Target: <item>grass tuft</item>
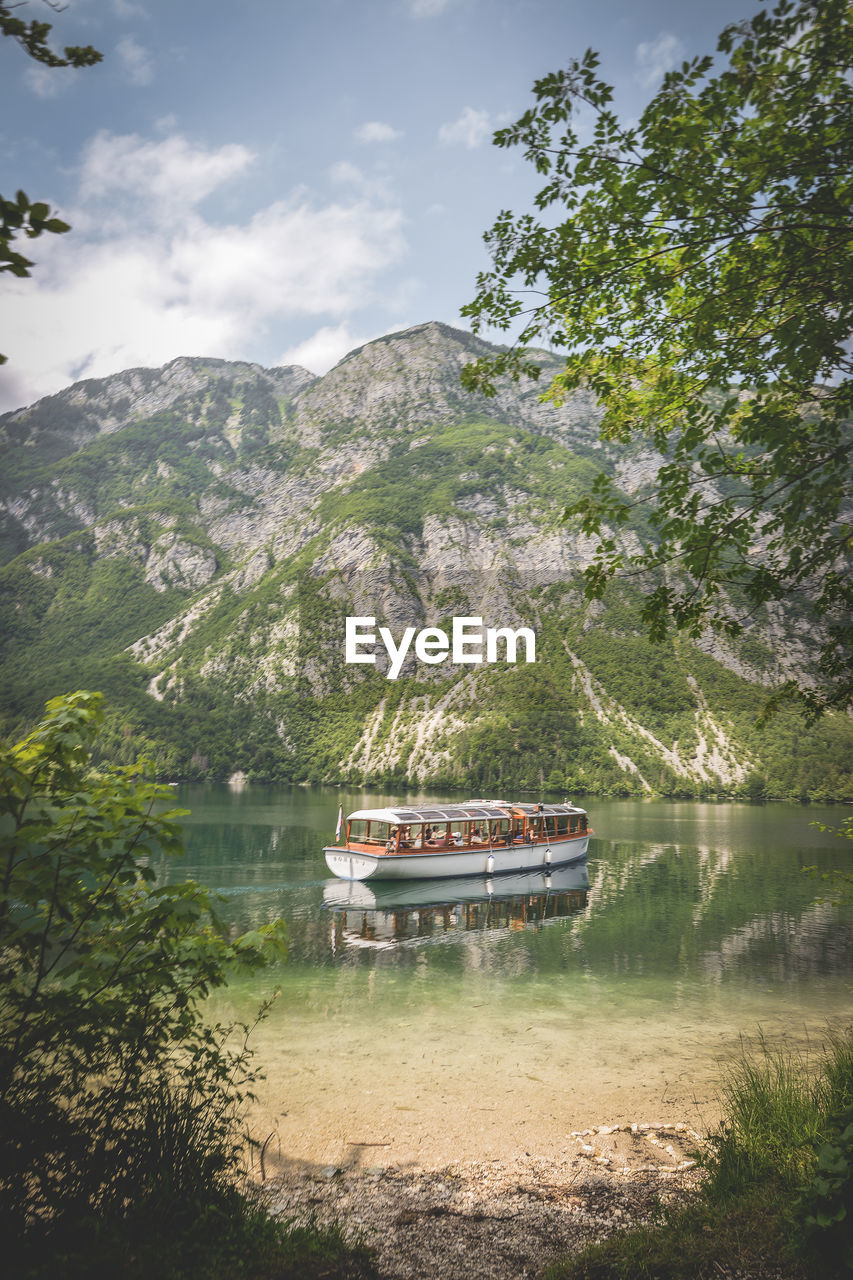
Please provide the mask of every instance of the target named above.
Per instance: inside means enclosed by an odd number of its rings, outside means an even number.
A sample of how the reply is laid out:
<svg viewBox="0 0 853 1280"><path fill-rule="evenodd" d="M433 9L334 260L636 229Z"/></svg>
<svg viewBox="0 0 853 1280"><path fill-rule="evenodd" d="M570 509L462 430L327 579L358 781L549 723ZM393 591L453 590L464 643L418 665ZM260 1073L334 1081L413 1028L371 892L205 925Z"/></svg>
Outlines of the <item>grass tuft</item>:
<svg viewBox="0 0 853 1280"><path fill-rule="evenodd" d="M710 1135L711 1151L705 1162L710 1176L705 1193L712 1199L727 1200L756 1185L769 1184L788 1191L803 1185L815 1166L817 1148L829 1137L833 1116L853 1102L853 1037L832 1032L817 1053L770 1048L762 1035L755 1050L743 1045L741 1055L725 1069L721 1090L725 1118L716 1133Z"/></svg>
<svg viewBox="0 0 853 1280"><path fill-rule="evenodd" d="M726 1070L722 1081L723 1119L704 1160L708 1175L693 1204L666 1212L660 1223L620 1232L574 1256L550 1266L542 1280L720 1280L720 1276L760 1280L784 1276L786 1280L839 1280L850 1273L839 1249L830 1250L804 1216L811 1201L802 1195L813 1183L820 1148L838 1138L838 1118L853 1105L853 1029L829 1033L825 1044L815 1051L799 1054L770 1048L762 1036L754 1049L744 1045L740 1056Z"/></svg>

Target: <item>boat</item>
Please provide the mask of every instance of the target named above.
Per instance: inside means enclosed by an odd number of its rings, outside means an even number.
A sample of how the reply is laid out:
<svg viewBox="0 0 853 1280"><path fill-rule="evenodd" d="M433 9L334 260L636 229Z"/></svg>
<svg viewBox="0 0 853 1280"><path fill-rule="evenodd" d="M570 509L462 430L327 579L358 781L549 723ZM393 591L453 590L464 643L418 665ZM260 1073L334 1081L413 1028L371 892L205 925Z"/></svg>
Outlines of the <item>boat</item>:
<svg viewBox="0 0 853 1280"><path fill-rule="evenodd" d="M498 875L554 867L585 858L591 833L586 811L569 803L555 804L510 802L498 800L473 800L460 804L433 804L357 810L347 816L344 832L341 812L336 845L324 847L325 862L334 875L345 880L411 880Z"/></svg>

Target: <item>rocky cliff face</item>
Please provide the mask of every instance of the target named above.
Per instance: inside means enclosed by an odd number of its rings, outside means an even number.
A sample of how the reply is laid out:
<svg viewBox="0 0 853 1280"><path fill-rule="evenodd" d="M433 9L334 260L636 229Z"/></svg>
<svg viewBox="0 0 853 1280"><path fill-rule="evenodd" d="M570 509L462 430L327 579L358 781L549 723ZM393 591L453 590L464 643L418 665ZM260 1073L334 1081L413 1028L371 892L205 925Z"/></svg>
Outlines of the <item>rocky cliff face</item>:
<svg viewBox="0 0 853 1280"><path fill-rule="evenodd" d="M8 724L34 715L45 697L83 683L107 687L115 713L114 754L148 742L166 771L223 776L237 770L269 778L403 779L440 784L621 787L631 791L737 788L766 765L746 726L758 683L776 675L781 661L808 658L791 618L779 615L737 648L649 647L639 632L637 588L614 591L600 606L583 604L578 579L595 549L560 514L604 466L634 495L654 485L656 455L601 446L596 404L581 394L560 408L540 402L538 384L502 384L493 400L465 393L458 373L486 344L440 324L427 324L355 350L322 379L303 371L193 358L83 383L0 420L0 535L5 684L0 692ZM426 662L409 651L394 682L381 645L375 666L344 662L344 619L372 616L398 640L407 627L451 629L453 617L478 616L491 628L533 628L537 637L537 664ZM545 382L554 361L541 354Z"/></svg>

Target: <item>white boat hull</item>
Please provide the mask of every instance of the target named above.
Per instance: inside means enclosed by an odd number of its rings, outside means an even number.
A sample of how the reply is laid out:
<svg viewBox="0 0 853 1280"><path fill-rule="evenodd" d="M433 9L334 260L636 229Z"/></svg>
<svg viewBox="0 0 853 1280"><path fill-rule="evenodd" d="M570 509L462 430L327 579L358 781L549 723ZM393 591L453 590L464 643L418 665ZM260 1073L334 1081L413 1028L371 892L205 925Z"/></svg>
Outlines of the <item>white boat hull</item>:
<svg viewBox="0 0 853 1280"><path fill-rule="evenodd" d="M497 881L491 877L479 876L453 877L448 880L386 881L374 879L368 884L361 881L336 879L327 881L324 887L324 907L337 910L416 911L451 904L469 904L537 895L553 895L588 891L590 887L587 860L582 854L572 861L551 869L538 867L531 871L504 874Z"/></svg>
<svg viewBox="0 0 853 1280"><path fill-rule="evenodd" d="M413 880L475 876L490 876L561 866L585 857L590 835L584 834L561 840L552 840L550 844L536 843L458 850L450 849L409 853L382 853L376 855L339 846L329 846L324 849L327 866L334 875L345 880Z"/></svg>

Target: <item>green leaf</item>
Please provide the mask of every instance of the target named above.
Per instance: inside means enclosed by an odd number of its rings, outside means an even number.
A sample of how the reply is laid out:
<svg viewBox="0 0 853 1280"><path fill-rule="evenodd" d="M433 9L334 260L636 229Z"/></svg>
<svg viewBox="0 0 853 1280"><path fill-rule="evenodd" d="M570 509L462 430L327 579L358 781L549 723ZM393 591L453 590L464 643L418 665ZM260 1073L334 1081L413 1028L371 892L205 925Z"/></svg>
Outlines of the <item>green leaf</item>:
<svg viewBox="0 0 853 1280"><path fill-rule="evenodd" d="M609 107L612 89L596 77L592 57L535 81L533 105L494 139L499 146L518 146L547 181L534 201L550 220L502 212L485 236L493 267L479 275L477 297L462 309L477 332L484 325L507 328L537 297L511 350L465 367L467 388L495 395L500 375L516 376L528 345L563 345L567 366L551 387L550 399L585 385L603 405L602 439L635 440L659 452L661 465L653 518L630 572L671 565L668 592L648 619L651 636L660 636L668 622L694 635L709 627L729 635L739 627L735 615L795 595L817 646L814 679L779 684L776 698L796 695L807 718L853 704L853 656L849 628L853 599L849 528L853 386L853 262L847 177L853 170L848 69L853 62L853 17L846 0L800 1L723 32L718 47L729 62L717 68L708 54L670 72L635 126L621 123ZM612 500L594 489L583 511L583 532L599 538L617 513ZM587 578L586 594L594 599L626 566L605 551ZM562 126L576 104L593 113L592 140L582 145Z"/></svg>

